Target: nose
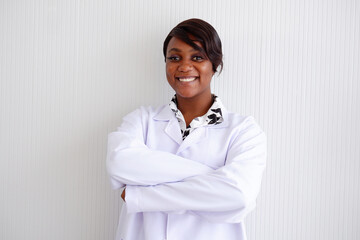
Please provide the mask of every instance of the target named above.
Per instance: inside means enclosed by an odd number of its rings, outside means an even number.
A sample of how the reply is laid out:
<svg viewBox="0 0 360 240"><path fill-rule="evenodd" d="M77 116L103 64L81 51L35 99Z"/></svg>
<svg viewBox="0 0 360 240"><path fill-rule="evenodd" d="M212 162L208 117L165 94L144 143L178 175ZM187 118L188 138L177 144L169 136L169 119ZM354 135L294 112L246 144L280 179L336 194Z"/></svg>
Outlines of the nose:
<svg viewBox="0 0 360 240"><path fill-rule="evenodd" d="M188 72L192 70L193 68L193 64L192 66L191 62L187 61L182 61L179 66L178 69L181 72Z"/></svg>

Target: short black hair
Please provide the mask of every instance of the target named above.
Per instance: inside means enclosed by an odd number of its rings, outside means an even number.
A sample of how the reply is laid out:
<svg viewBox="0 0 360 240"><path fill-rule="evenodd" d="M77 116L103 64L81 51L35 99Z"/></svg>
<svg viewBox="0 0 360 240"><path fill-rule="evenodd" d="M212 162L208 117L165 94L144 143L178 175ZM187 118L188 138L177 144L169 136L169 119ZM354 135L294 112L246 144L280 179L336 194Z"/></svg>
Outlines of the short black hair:
<svg viewBox="0 0 360 240"><path fill-rule="evenodd" d="M191 18L180 23L172 29L166 38L163 45L163 52L166 62L166 54L167 48L171 38L175 37L181 40L191 46L195 49L204 53L209 60L212 64L213 71L217 72L218 67L220 66L220 73L223 68L223 63L222 58L223 58L221 41L215 29L210 24L203 20L195 18ZM194 43L194 41L200 42L203 48ZM192 36L193 38L189 38Z"/></svg>

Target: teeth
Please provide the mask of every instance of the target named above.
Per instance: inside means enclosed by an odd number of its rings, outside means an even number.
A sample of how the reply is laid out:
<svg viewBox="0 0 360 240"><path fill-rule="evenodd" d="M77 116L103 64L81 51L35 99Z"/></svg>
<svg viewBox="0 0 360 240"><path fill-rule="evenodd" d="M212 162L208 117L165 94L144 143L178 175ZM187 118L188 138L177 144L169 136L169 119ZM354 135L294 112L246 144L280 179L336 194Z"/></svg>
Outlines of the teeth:
<svg viewBox="0 0 360 240"><path fill-rule="evenodd" d="M196 77L193 77L189 78L179 78L179 81L184 82L188 82L193 81L197 78Z"/></svg>

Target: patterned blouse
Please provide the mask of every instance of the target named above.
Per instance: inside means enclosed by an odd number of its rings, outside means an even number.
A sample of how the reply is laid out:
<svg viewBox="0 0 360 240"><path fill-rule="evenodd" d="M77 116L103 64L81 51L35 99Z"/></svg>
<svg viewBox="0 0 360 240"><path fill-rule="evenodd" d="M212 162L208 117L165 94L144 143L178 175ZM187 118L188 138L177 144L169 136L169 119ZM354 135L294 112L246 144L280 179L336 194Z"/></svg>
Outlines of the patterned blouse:
<svg viewBox="0 0 360 240"><path fill-rule="evenodd" d="M222 110L224 107L220 99L215 95L213 95L213 99L214 101L212 105L206 114L202 116L194 118L188 126L186 126L186 123L184 118L181 112L177 107L177 104L176 93L171 100L169 104L169 105L171 109L175 114L176 118L177 118L180 125L181 132L183 140L194 130L199 127L200 127L213 124L214 125L221 124L219 123L223 122Z"/></svg>

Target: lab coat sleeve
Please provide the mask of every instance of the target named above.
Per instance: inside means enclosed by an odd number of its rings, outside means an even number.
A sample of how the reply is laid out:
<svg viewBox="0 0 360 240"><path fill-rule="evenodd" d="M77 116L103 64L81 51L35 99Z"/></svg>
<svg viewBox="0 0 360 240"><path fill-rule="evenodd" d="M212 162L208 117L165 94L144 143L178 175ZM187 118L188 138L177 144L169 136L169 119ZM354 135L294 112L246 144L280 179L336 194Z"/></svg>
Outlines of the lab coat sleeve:
<svg viewBox="0 0 360 240"><path fill-rule="evenodd" d="M229 148L225 165L211 172L196 176L187 178L180 182L161 184L154 186L147 187L131 186L127 187L126 196L126 200L128 212L171 211L187 211L194 214L215 222L228 222L232 223L242 221L247 214L255 207L255 201L260 188L262 174L265 167L266 155L266 138L264 133L255 122L251 116L241 124L234 140Z"/></svg>
<svg viewBox="0 0 360 240"><path fill-rule="evenodd" d="M151 150L145 144L145 140L146 124L148 116L144 108L135 111L124 117L122 125L118 128L116 132L110 133L108 137L108 141L107 158L106 163L112 186L114 189L122 187L126 185L139 185L146 186L179 181L189 177L210 172L213 169L203 164L166 152Z"/></svg>

